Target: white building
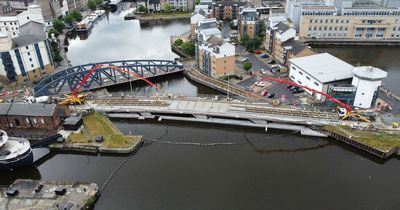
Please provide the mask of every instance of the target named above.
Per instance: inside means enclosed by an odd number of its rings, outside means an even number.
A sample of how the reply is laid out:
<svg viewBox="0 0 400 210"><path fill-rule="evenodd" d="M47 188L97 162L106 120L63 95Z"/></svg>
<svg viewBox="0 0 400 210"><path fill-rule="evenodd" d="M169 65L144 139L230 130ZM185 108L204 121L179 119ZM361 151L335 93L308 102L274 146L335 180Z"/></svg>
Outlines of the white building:
<svg viewBox="0 0 400 210"><path fill-rule="evenodd" d="M333 83L346 82L350 83L353 76L352 69L353 71L353 66L327 53L322 53L298 58L290 59L289 72L290 79L294 82L322 92L327 93L328 85ZM310 94L314 96L318 100L325 101L325 97L324 97L319 94L315 95L313 92L306 90Z"/></svg>
<svg viewBox="0 0 400 210"><path fill-rule="evenodd" d="M13 38L18 36L20 26L21 26L31 21L34 21L40 23L44 23L44 20L41 9L39 5L31 5L27 7L27 10L15 16L0 16L0 32L3 32L10 33L11 37Z"/></svg>
<svg viewBox="0 0 400 210"><path fill-rule="evenodd" d="M6 32L0 32L0 52L1 56L0 67L0 76L6 78L11 82L15 81L20 82L32 81L37 80L54 71L50 48L47 40L47 36L44 30L44 24L31 21L21 26L19 30L20 30L18 37L12 38L10 34Z"/></svg>
<svg viewBox="0 0 400 210"><path fill-rule="evenodd" d="M166 0L166 4L167 2L173 9L178 10L189 11L193 11L194 7L194 1L192 0Z"/></svg>
<svg viewBox="0 0 400 210"><path fill-rule="evenodd" d="M353 86L357 87L357 89L354 101L354 106L362 108L369 108L375 105L376 100L379 94L379 89L382 83L382 80L387 77L387 72L380 69L369 66L365 66L363 67L357 67L353 68L353 72L354 76L352 82Z"/></svg>

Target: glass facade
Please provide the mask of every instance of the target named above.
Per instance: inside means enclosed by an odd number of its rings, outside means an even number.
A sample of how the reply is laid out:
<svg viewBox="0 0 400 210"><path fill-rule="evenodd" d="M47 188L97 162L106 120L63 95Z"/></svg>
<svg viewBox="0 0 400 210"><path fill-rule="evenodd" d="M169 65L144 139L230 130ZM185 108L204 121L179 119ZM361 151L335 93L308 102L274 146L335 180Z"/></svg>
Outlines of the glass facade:
<svg viewBox="0 0 400 210"><path fill-rule="evenodd" d="M327 93L338 100L351 106L353 106L357 88L351 85L347 84L333 84L328 86L328 90ZM336 104L332 102L328 101L327 103L332 106L336 106Z"/></svg>

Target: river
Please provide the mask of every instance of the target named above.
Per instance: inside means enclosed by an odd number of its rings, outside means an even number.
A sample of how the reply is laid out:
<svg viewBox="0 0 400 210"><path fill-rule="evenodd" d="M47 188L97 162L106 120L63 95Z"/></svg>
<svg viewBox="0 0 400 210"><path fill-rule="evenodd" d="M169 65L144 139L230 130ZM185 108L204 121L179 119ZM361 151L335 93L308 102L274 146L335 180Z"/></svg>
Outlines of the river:
<svg viewBox="0 0 400 210"><path fill-rule="evenodd" d="M269 131L265 133L262 129L170 122L123 120L117 120L113 122L126 134L136 134L163 141L208 143L215 142L230 142L234 145L214 146L177 145L146 142L135 155L130 158L104 189L94 209L169 209L173 210L200 209L328 209L398 209L400 202L400 189L397 184L400 173L399 161L396 157L386 161L378 160L366 154L324 138L301 137L298 133ZM183 32L189 29L188 23L176 22L165 25L158 25L148 28L140 28L136 21L123 21L124 12L117 14L111 14L97 24L87 40L72 39L68 55L74 64L105 60L145 58L174 58L168 47L169 35ZM17 178L29 178L47 180L64 180L94 182L101 186L119 163L125 160L127 156L117 156L49 153L34 167L8 173L0 172L0 185L8 184ZM213 91L190 82L183 77L169 77L158 81L164 84L163 88L175 93L191 95L213 93ZM134 83L135 92L147 93L148 88ZM129 91L129 85L109 90L122 91ZM149 37L158 37L163 40L154 40ZM126 34L128 31L136 36Z"/></svg>

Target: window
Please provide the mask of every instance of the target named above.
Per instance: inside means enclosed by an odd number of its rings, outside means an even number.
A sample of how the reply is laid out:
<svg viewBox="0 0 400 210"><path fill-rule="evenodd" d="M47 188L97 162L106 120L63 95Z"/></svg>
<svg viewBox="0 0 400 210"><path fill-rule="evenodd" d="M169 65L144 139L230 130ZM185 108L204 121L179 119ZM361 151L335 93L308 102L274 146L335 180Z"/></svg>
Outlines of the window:
<svg viewBox="0 0 400 210"><path fill-rule="evenodd" d="M41 124L43 124L44 126L45 123L43 118L40 118Z"/></svg>
<svg viewBox="0 0 400 210"><path fill-rule="evenodd" d="M30 53L30 52L28 52L27 54L29 57Z"/></svg>
<svg viewBox="0 0 400 210"><path fill-rule="evenodd" d="M27 47L26 45L26 49L29 49L28 45Z"/></svg>
<svg viewBox="0 0 400 210"><path fill-rule="evenodd" d="M303 83L299 80L296 82L301 85Z"/></svg>
<svg viewBox="0 0 400 210"><path fill-rule="evenodd" d="M293 76L289 76L294 80L295 80L295 77Z"/></svg>
<svg viewBox="0 0 400 210"><path fill-rule="evenodd" d="M25 119L27 124L29 124L29 118L27 118Z"/></svg>
<svg viewBox="0 0 400 210"><path fill-rule="evenodd" d="M32 62L32 58L29 58L29 61Z"/></svg>
<svg viewBox="0 0 400 210"><path fill-rule="evenodd" d="M27 16L27 20L29 20L29 16Z"/></svg>
<svg viewBox="0 0 400 210"><path fill-rule="evenodd" d="M32 63L31 65L32 69L34 66Z"/></svg>
<svg viewBox="0 0 400 210"><path fill-rule="evenodd" d="M317 86L318 86L320 85L316 82L313 83Z"/></svg>
<svg viewBox="0 0 400 210"><path fill-rule="evenodd" d="M35 124L37 124L37 122L36 118L33 118L34 125Z"/></svg>
<svg viewBox="0 0 400 210"><path fill-rule="evenodd" d="M309 80L310 80L310 77L308 76L305 77Z"/></svg>
<svg viewBox="0 0 400 210"><path fill-rule="evenodd" d="M303 75L303 72L299 71L299 74L302 75Z"/></svg>

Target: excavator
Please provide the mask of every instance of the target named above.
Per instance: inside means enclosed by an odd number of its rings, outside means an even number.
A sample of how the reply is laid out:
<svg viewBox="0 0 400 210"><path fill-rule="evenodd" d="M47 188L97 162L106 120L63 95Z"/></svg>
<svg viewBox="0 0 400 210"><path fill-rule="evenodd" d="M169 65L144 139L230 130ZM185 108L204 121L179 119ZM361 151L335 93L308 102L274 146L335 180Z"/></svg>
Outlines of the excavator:
<svg viewBox="0 0 400 210"><path fill-rule="evenodd" d="M84 103L85 99L90 94L78 94L79 90L87 81L92 74L97 70L101 68L109 68L114 69L122 73L128 74L134 77L144 81L150 85L158 90L160 90L156 85L147 79L135 73L116 66L113 66L101 64L97 64L91 69L90 69L76 87L71 95L65 95L65 98L58 104L63 105L70 105L77 104L81 105Z"/></svg>
<svg viewBox="0 0 400 210"><path fill-rule="evenodd" d="M356 120L364 122L372 122L369 119L356 112L347 104L342 102L330 95L325 93L306 86L298 84L294 82L277 78L271 77L263 77L258 81L270 81L292 86L296 86L304 89L324 96L329 100L338 105L339 113L338 111L339 116L342 120L346 120L348 119L352 120Z"/></svg>

